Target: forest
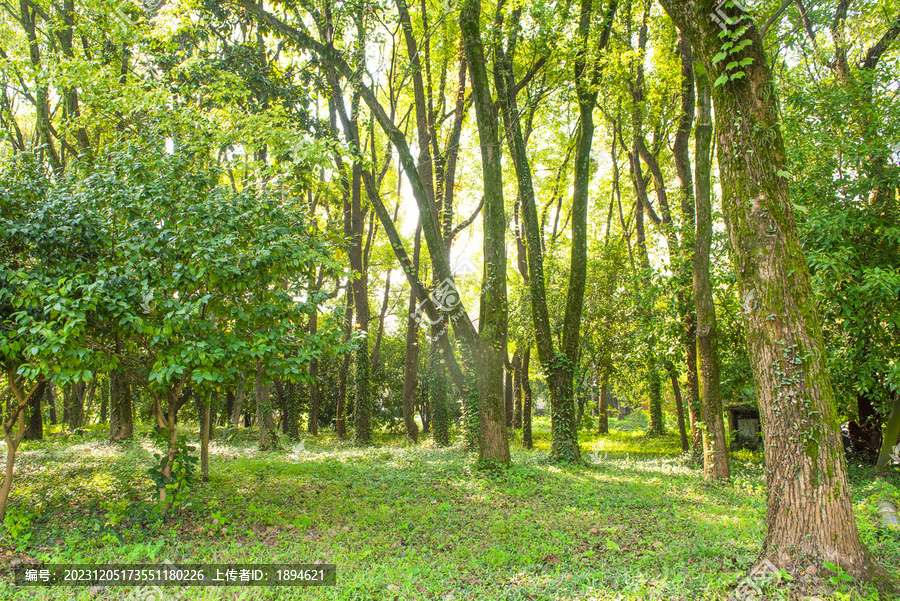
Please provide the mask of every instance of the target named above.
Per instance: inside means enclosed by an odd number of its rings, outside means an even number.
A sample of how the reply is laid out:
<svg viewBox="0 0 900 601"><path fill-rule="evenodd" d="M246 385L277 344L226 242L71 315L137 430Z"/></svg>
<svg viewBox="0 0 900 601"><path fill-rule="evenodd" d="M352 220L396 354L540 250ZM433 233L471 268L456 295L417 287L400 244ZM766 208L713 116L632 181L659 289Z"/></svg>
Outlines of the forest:
<svg viewBox="0 0 900 601"><path fill-rule="evenodd" d="M630 600L898 599L900 583L900 0L144 0L0 0L0 394L4 465L0 490L0 599ZM224 582L181 575L215 569L248 576Z"/></svg>

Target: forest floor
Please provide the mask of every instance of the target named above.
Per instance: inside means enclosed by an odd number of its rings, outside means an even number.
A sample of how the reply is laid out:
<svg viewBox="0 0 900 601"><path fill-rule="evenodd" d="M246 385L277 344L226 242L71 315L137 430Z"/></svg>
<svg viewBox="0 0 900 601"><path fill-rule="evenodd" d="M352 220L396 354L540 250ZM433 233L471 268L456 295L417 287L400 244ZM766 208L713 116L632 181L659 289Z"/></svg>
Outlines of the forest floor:
<svg viewBox="0 0 900 601"><path fill-rule="evenodd" d="M610 435L580 434L586 465L562 468L546 462L549 423L536 419L536 451L523 450L518 440L512 443L513 467L499 474L481 473L460 446L433 448L429 440L414 448L400 436L378 435L375 447L360 448L327 434L286 443L283 451L261 452L248 437L227 444L217 437L210 445L210 481L193 486L181 507L161 521L152 511L149 469L158 450L149 431L124 444L107 444L100 429L81 436L56 432L43 441L22 443L6 525L0 529L0 560L7 567L23 559L57 563L120 563L287 564L322 562L337 564L337 586L312 588L170 588L158 589L18 588L0 581L0 599L181 599L490 600L689 600L728 598L757 559L764 534L765 498L761 455L744 451L731 454L733 482L711 487L680 452L677 437L645 438L642 413L621 422L612 419ZM900 496L900 475L851 466L855 510L863 539L881 563L900 578L900 533L883 526L875 508L879 499ZM873 592L850 590L839 573L814 578L814 595L797 586L806 576L776 586L769 599L877 599Z"/></svg>

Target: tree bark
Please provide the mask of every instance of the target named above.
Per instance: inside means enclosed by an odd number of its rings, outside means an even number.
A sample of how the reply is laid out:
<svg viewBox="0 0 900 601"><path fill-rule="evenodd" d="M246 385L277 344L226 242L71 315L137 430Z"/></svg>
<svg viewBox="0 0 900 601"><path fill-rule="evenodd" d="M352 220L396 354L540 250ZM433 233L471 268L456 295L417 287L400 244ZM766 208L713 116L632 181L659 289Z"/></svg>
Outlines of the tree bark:
<svg viewBox="0 0 900 601"><path fill-rule="evenodd" d="M894 403L884 431L881 448L878 457L876 466L881 467L885 467L890 459L894 447L898 444L898 437L900 437L900 395L894 392Z"/></svg>
<svg viewBox="0 0 900 601"><path fill-rule="evenodd" d="M49 405L49 420L52 425L57 425L58 421L57 417L56 402L56 387L53 383L49 383L46 394Z"/></svg>
<svg viewBox="0 0 900 601"><path fill-rule="evenodd" d="M43 423L42 416L41 401L47 387L46 381L42 381L38 383L37 390L32 394L29 400L27 412L28 416L27 425L23 436L23 440L41 440L43 437Z"/></svg>
<svg viewBox="0 0 900 601"><path fill-rule="evenodd" d="M604 374L602 381L600 393L599 408L599 414L598 433L603 434L607 434L609 430L608 423L608 404L610 391L609 384L609 377Z"/></svg>
<svg viewBox="0 0 900 601"><path fill-rule="evenodd" d="M273 378L273 382L281 409L282 414L281 418L282 434L289 436L291 432L292 424L295 420L295 416L288 398L285 392L282 381L278 378Z"/></svg>
<svg viewBox="0 0 900 601"><path fill-rule="evenodd" d="M712 123L710 82L706 70L700 67L696 73L697 84L698 122L696 127L695 156L696 172L695 195L696 218L695 245L692 268L693 274L693 290L697 320L697 339L696 346L700 358L702 391L701 413L704 426L701 430L703 454L704 476L706 480L724 480L730 477L729 461L727 452L720 385L720 363L717 344L717 322L709 271L712 228L711 181L711 155Z"/></svg>
<svg viewBox="0 0 900 601"><path fill-rule="evenodd" d="M682 450L684 452L689 451L689 446L685 423L685 415L683 407L683 402L681 389L678 377L677 369L672 361L667 361L666 367L669 374L673 390L673 394L675 399L677 419Z"/></svg>
<svg viewBox="0 0 900 601"><path fill-rule="evenodd" d="M367 445L372 443L372 401L370 383L370 358L368 344L369 317L368 278L363 262L362 248L363 230L365 223L365 214L361 202L361 165L355 161L352 168L351 219L351 244L349 252L350 266L354 274L352 285L357 326L362 335L359 339L356 355L354 414L355 441L359 444ZM357 134L350 139L359 139ZM351 122L351 127L355 127L355 122Z"/></svg>
<svg viewBox="0 0 900 601"><path fill-rule="evenodd" d="M209 481L209 447L211 423L211 407L212 401L211 394L203 405L203 411L201 423L201 479L205 482Z"/></svg>
<svg viewBox="0 0 900 601"><path fill-rule="evenodd" d="M497 112L490 90L480 26L481 0L465 0L461 3L459 21L472 85L482 162L483 188L485 199L483 219L483 257L485 265L485 279L482 294L482 319L480 325L480 342L472 345L478 381L479 453L479 464L485 467L508 466L510 461L509 446L504 427L505 422L502 389L502 374L507 344L506 251L505 240L506 224L502 183L501 150Z"/></svg>
<svg viewBox="0 0 900 601"><path fill-rule="evenodd" d="M84 419L84 404L87 391L87 387L84 381L71 385L70 403L68 416L70 431L74 431L82 427Z"/></svg>
<svg viewBox="0 0 900 601"><path fill-rule="evenodd" d="M442 358L442 354L437 347L436 341L442 329L446 327L443 323L432 324L432 339L436 343L432 343L429 349L428 393L429 403L432 413L432 426L434 442L439 446L449 446L450 442L449 432L450 422L449 389L450 384Z"/></svg>
<svg viewBox="0 0 900 601"><path fill-rule="evenodd" d="M414 318L418 302L415 287L410 286L406 333L406 347L404 371L403 408L405 431L408 439L417 445L419 432L415 419L415 411L418 383L418 365L419 355L418 332L419 324ZM412 268L418 275L419 260L421 241L421 226L418 225L415 236Z"/></svg>
<svg viewBox="0 0 900 601"><path fill-rule="evenodd" d="M318 434L319 428L319 413L321 409L321 404L322 396L319 381L319 359L316 357L311 360L309 370L311 382L310 385L310 404L309 411L308 432L314 436ZM309 332L314 335L318 332L318 310L315 310L310 317Z"/></svg>
<svg viewBox="0 0 900 601"><path fill-rule="evenodd" d="M268 384L264 381L265 375L265 367L263 363L258 360L256 368L257 374L255 386L256 394L257 420L257 425L260 435L260 449L267 450L277 446L277 436L270 401L270 392Z"/></svg>
<svg viewBox="0 0 900 601"><path fill-rule="evenodd" d="M762 554L778 566L795 569L804 564L835 563L862 581L873 580L881 589L897 589L861 543L854 518L832 384L825 362L826 356L807 267L798 241L788 186L784 145L780 132L774 80L755 23L738 5L724 10L743 19L729 41L748 40L748 45L735 44L727 60L714 63L712 59L722 48L721 28L707 16L716 10L716 0L699 0L695 3L661 0L662 5L698 52L712 78L725 77L713 91L717 115L716 132L725 219L731 245L764 434L767 491L766 536ZM726 65L742 61L741 78Z"/></svg>
<svg viewBox="0 0 900 601"><path fill-rule="evenodd" d="M347 384L347 380L351 355L349 353L344 355L339 372L339 386L335 412L335 429L339 438L344 439L347 435L345 411L346 413ZM351 282L348 280L346 287L346 300L347 306L345 311L344 326L344 332L345 340L349 340L352 334L353 312L353 296L351 290Z"/></svg>
<svg viewBox="0 0 900 601"><path fill-rule="evenodd" d="M243 412L243 406L246 388L246 371L242 371L239 377L233 405L229 421L229 429L233 430L232 436L241 425L240 423Z"/></svg>
<svg viewBox="0 0 900 601"><path fill-rule="evenodd" d="M512 426L514 430L520 430L522 427L522 390L521 375L522 353L520 348L515 350L511 363L512 367L513 387L513 401L514 405L513 416L513 422Z"/></svg>
<svg viewBox="0 0 900 601"><path fill-rule="evenodd" d="M110 371L110 425L109 436L111 441L118 441L132 437L134 429L133 420L133 409L131 393L131 385L126 374L118 370Z"/></svg>
<svg viewBox="0 0 900 601"><path fill-rule="evenodd" d="M99 421L104 424L108 422L109 404L109 400L111 393L111 376L108 375L105 389L102 394Z"/></svg>
<svg viewBox="0 0 900 601"><path fill-rule="evenodd" d="M533 449L532 428L532 393L529 376L530 353L530 349L526 349L523 357L522 366L523 409L523 432L522 436L524 449Z"/></svg>

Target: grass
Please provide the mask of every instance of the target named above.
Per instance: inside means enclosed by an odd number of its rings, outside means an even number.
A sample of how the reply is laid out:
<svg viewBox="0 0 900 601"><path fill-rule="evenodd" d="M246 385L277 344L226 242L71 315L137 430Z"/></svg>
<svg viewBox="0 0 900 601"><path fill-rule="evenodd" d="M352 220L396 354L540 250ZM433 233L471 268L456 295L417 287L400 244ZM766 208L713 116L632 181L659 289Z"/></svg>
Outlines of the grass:
<svg viewBox="0 0 900 601"><path fill-rule="evenodd" d="M459 448L412 447L399 438L380 434L374 447L361 448L327 435L303 438L303 448L264 453L247 437L230 444L216 438L211 445L210 482L196 485L176 515L159 522L152 513L149 469L155 448L148 432L118 446L105 442L100 431L23 444L0 555L56 563L282 563L336 563L339 586L324 588L214 588L164 589L167 596L191 599L490 600L726 599L757 558L764 533L765 496L761 456L744 451L732 455L733 482L709 487L681 455L677 437L646 438L643 434L644 415L637 413L622 421L610 420L616 430L604 436L581 432L586 466L564 468L546 463L549 424L541 418L536 424L536 451L523 450L517 440L512 443L513 467L496 475L476 472L473 457ZM861 535L882 564L900 577L900 533L885 528L876 514L877 499L899 495L896 473L875 479L870 469L851 467L854 497ZM0 598L73 599L124 599L131 591L125 587L93 592L85 588L21 589L0 587ZM865 592L853 598L877 598Z"/></svg>

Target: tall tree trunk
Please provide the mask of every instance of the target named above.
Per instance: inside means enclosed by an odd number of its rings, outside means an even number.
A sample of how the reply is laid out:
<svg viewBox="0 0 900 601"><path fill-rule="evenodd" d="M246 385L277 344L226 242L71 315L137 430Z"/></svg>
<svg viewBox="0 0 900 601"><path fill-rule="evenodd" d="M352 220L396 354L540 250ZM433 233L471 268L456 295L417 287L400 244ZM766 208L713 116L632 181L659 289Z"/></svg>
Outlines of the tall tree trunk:
<svg viewBox="0 0 900 601"><path fill-rule="evenodd" d="M877 463L877 467L884 467L889 461L894 448L898 443L898 438L900 438L900 395L893 393L894 401L883 435L881 448L878 456Z"/></svg>
<svg viewBox="0 0 900 601"><path fill-rule="evenodd" d="M432 426L434 442L439 446L449 446L450 442L449 434L450 422L449 390L450 384L442 358L442 353L435 342L429 348L428 394L429 402L432 413ZM446 326L440 322L432 326L432 340L436 340L440 330Z"/></svg>
<svg viewBox="0 0 900 601"><path fill-rule="evenodd" d="M514 424L515 402L514 398L513 377L513 371L511 368L504 370L505 376L504 393L506 412L506 426L508 430L513 430Z"/></svg>
<svg viewBox="0 0 900 601"><path fill-rule="evenodd" d="M202 408L201 431L201 479L205 482L209 481L209 444L211 433L211 409L212 399L210 394L207 399Z"/></svg>
<svg viewBox="0 0 900 601"><path fill-rule="evenodd" d="M482 160L483 192L485 199L483 219L483 258L485 265L485 279L482 291L482 319L480 323L480 341L473 349L478 381L479 464L486 467L510 465L509 447L504 425L505 420L502 387L503 362L507 351L507 317L506 272L507 264L505 240L506 224L502 183L501 150L497 112L491 93L480 27L481 0L463 0L460 7L460 28L470 73Z"/></svg>
<svg viewBox="0 0 900 601"><path fill-rule="evenodd" d="M530 348L525 350L522 363L523 412L523 432L522 436L523 442L523 446L527 449L533 449L532 430L532 392L530 384L529 373L530 355L531 353Z"/></svg>
<svg viewBox="0 0 900 601"><path fill-rule="evenodd" d="M701 413L705 427L701 428L703 451L704 477L708 480L729 479L730 472L720 387L720 363L717 346L717 322L709 272L712 231L711 181L711 155L712 121L710 81L705 69L698 69L696 74L697 86L698 122L696 128L695 156L696 172L695 196L696 220L695 249L693 259L693 290L698 324L696 328L702 390Z"/></svg>
<svg viewBox="0 0 900 601"><path fill-rule="evenodd" d="M762 554L779 566L795 569L803 564L836 563L862 581L874 580L881 589L897 589L862 544L855 523L832 383L827 369L821 324L816 311L807 268L797 237L785 170L787 165L780 129L774 80L755 23L739 6L719 9L741 18L739 32L733 32L729 41L737 42L728 59L714 64L712 59L723 48L722 28L707 16L716 10L716 0L685 3L675 0L661 0L661 4L688 38L704 62L711 79L724 76L723 83L714 87L718 157L720 167L723 211L731 244L750 356L764 431L767 488L766 537ZM726 66L733 63L743 64L740 79Z"/></svg>
<svg viewBox="0 0 900 601"><path fill-rule="evenodd" d="M644 213L652 217L653 213L647 193L649 177L645 178L641 164L641 157L652 159L647 152L641 153L644 148L643 119L644 101L644 68L643 61L648 39L648 22L651 4L648 2L643 13L643 20L639 30L638 41L639 52L634 64L635 73L632 94L634 107L632 115L633 127L632 149L630 155L631 170L635 188L637 206L635 212L636 241L638 249L642 286L644 291L641 308L644 332L652 332L654 296L652 281L652 269L649 260L644 223ZM661 393L661 381L658 369L655 336L649 335L647 341L647 345L645 357L647 370L648 410L649 416L648 435L657 436L665 433ZM647 164L653 170L654 164L651 159ZM659 190L663 182L656 181ZM674 244L669 243L670 250ZM671 233L667 232L667 240Z"/></svg>
<svg viewBox="0 0 900 601"><path fill-rule="evenodd" d="M679 303L681 320L684 325L684 339L687 374L687 395L686 402L690 425L693 457L699 460L702 438L699 426L700 418L700 387L698 375L696 330L697 321L692 283L693 261L696 250L695 233L695 184L691 170L690 141L695 113L695 74L693 66L694 58L690 44L680 31L678 37L678 46L681 65L681 110L672 152L680 189L680 201L682 212L681 239L677 254L677 268L676 278L679 289ZM701 135L698 130L698 140Z"/></svg>
<svg viewBox="0 0 900 601"><path fill-rule="evenodd" d="M69 417L72 393L73 386L71 384L63 386L63 400L62 423L67 425L69 422Z"/></svg>
<svg viewBox="0 0 900 601"><path fill-rule="evenodd" d="M415 409L417 396L419 347L418 340L418 323L414 318L417 305L417 297L414 287L411 286L409 299L406 335L406 347L404 371L403 410L406 437L414 443L418 442L418 427L415 421ZM419 225L416 230L413 259L413 268L418 275L418 270L421 240L421 226ZM423 429L427 430L423 418Z"/></svg>
<svg viewBox="0 0 900 601"><path fill-rule="evenodd" d="M522 430L522 352L520 348L515 350L512 360L513 387L514 401L513 430Z"/></svg>
<svg viewBox="0 0 900 601"><path fill-rule="evenodd" d="M108 422L109 400L111 392L111 377L108 375L105 388L102 394L100 411L99 422L104 424Z"/></svg>
<svg viewBox="0 0 900 601"><path fill-rule="evenodd" d="M118 370L114 370L109 373L110 381L110 427L109 434L110 440L115 441L131 438L134 430L133 407L131 393L131 385L126 373Z"/></svg>
<svg viewBox="0 0 900 601"><path fill-rule="evenodd" d="M28 416L27 425L23 436L23 440L41 440L43 437L43 426L41 402L47 387L46 381L40 381L37 386L37 390L32 394L29 400L27 412Z"/></svg>
<svg viewBox="0 0 900 601"><path fill-rule="evenodd" d="M241 425L241 420L243 413L243 407L246 390L246 371L242 370L238 380L237 386L232 409L229 415L229 429L233 430L232 437Z"/></svg>
<svg viewBox="0 0 900 601"><path fill-rule="evenodd" d="M87 387L84 381L71 385L72 392L70 398L70 404L68 417L70 430L74 431L78 429L83 425L84 415L84 404L87 391Z"/></svg>
<svg viewBox="0 0 900 601"><path fill-rule="evenodd" d="M49 403L49 420L52 425L57 425L58 421L57 417L56 402L56 387L53 383L49 383L46 392L47 400Z"/></svg>
<svg viewBox="0 0 900 601"><path fill-rule="evenodd" d="M666 368L669 374L675 400L676 408L677 420L682 451L686 453L689 449L689 445L686 428L681 388L679 382L677 369L672 361L666 361Z"/></svg>
<svg viewBox="0 0 900 601"><path fill-rule="evenodd" d="M599 416L598 433L603 434L607 434L609 430L608 421L608 404L610 392L609 381L609 377L605 374L602 379L601 384L599 407Z"/></svg>
<svg viewBox="0 0 900 601"><path fill-rule="evenodd" d="M275 387L282 413L281 423L282 427L282 433L287 436L291 434L292 426L296 420L296 415L294 403L290 401L285 393L284 385L279 378L273 378L273 382Z"/></svg>
<svg viewBox="0 0 900 601"><path fill-rule="evenodd" d="M335 429L339 438L345 438L347 434L345 412L346 414L347 381L350 363L351 355L348 353L343 356L339 373L338 392L335 411ZM349 340L352 334L353 314L353 297L351 289L351 283L348 278L346 288L345 301L347 304L344 317L344 336L345 340Z"/></svg>
<svg viewBox="0 0 900 601"><path fill-rule="evenodd" d="M322 396L319 381L319 359L316 357L311 360L309 370L311 382L310 385L310 402L309 411L308 432L313 435L317 435L319 430L319 414L321 407ZM318 326L318 310L313 312L310 318L309 332L316 335Z"/></svg>
<svg viewBox="0 0 900 601"><path fill-rule="evenodd" d="M268 384L265 380L265 365L259 360L256 367L257 375L255 384L256 396L256 420L260 435L260 449L267 450L277 446L277 438L270 400L270 392Z"/></svg>
<svg viewBox="0 0 900 601"><path fill-rule="evenodd" d="M370 359L368 347L368 335L369 309L367 278L362 259L362 249L363 229L365 222L365 213L361 207L361 166L354 162L352 180L352 213L351 222L353 236L349 254L351 269L357 274L352 283L357 326L363 335L358 342L356 353L356 374L354 408L355 441L360 444L372 444L372 412L373 406L370 387Z"/></svg>

